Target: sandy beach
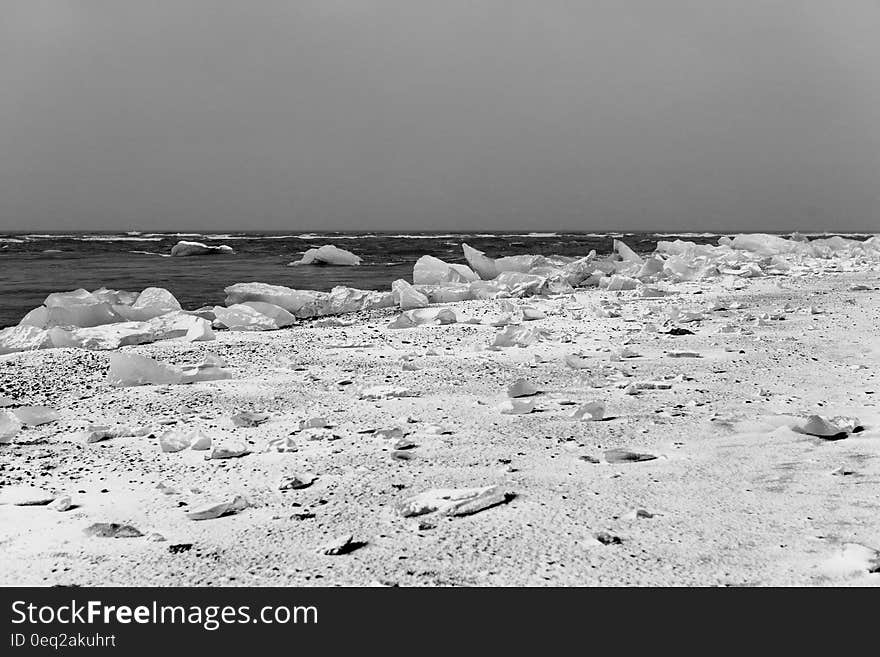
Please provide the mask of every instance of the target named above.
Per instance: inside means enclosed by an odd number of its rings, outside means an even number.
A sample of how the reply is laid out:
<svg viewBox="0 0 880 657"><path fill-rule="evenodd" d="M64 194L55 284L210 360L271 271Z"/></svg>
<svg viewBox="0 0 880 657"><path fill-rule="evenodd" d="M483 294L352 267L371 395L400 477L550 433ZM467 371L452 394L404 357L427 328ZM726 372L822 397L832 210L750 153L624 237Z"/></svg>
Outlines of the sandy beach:
<svg viewBox="0 0 880 657"><path fill-rule="evenodd" d="M225 360L233 378L182 385L108 386L109 351L47 349L0 356L0 379L9 398L59 410L60 420L28 429L0 448L0 480L6 486L31 485L71 499L70 510L0 504L0 583L7 585L344 585L527 585L876 585L880 542L880 418L877 367L880 360L880 275L875 271L845 272L829 270L805 275L675 283L666 298L644 298L635 291L577 290L575 294L443 304L463 315L494 317L513 304L541 310L545 318L523 322L536 337L529 346L489 349L502 327L463 323L392 330L386 326L400 311L387 308L340 317L347 326L320 326L321 320L305 320L288 329L262 332L219 332L212 342L163 341L119 349L177 365L198 362L209 352ZM430 490L494 487L491 501L457 514L413 506L411 499ZM235 458L205 458L212 450L161 451L161 434L199 428L217 444L243 445L250 453ZM792 419L814 414L858 417L861 426L841 439L828 440L792 429ZM532 413L504 414L509 386L522 378L537 390ZM186 513L207 500L230 500L239 500L223 516L195 522ZM142 435L84 442L88 425L129 426ZM141 536L111 539L86 533L95 522L128 525ZM604 404L603 419L571 418L588 401Z"/></svg>

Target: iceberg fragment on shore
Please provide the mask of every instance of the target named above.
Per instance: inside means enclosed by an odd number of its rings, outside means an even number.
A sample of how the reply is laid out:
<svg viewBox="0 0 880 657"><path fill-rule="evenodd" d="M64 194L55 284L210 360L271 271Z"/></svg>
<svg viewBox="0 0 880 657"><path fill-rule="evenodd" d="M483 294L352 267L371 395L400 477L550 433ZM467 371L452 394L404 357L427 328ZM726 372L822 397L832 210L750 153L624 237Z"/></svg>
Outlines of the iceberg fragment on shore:
<svg viewBox="0 0 880 657"><path fill-rule="evenodd" d="M142 321L152 319L168 313L181 310L181 305L169 291L163 288L150 287L143 290L132 304L114 303L112 307L124 319L132 321Z"/></svg>
<svg viewBox="0 0 880 657"><path fill-rule="evenodd" d="M404 312L388 324L388 328L397 329L411 328L416 326L434 324L449 324L457 322L457 316L453 310L446 308L424 308Z"/></svg>
<svg viewBox="0 0 880 657"><path fill-rule="evenodd" d="M165 364L150 358L130 353L113 353L110 358L110 368L107 379L109 385L121 387L128 386L159 384L173 385L232 378L232 374L209 355L201 364L185 368Z"/></svg>
<svg viewBox="0 0 880 657"><path fill-rule="evenodd" d="M258 311L250 306L242 304L234 304L228 307L214 306L215 319L213 323L215 327L222 327L234 331L251 331L274 330L279 328L279 324L271 317ZM291 314L278 308L289 315Z"/></svg>
<svg viewBox="0 0 880 657"><path fill-rule="evenodd" d="M478 488L440 489L432 489L407 499L397 505L398 511L402 517L412 517L437 512L450 516L461 516L470 515L491 507L506 503L516 496L498 485Z"/></svg>
<svg viewBox="0 0 880 657"><path fill-rule="evenodd" d="M462 243L462 248L466 259L471 269L483 280L490 280L495 279L499 272L494 260L486 256L483 252L473 248L466 243Z"/></svg>
<svg viewBox="0 0 880 657"><path fill-rule="evenodd" d="M10 442L22 429L22 424L16 416L16 415L9 411L0 411L0 444L5 444Z"/></svg>
<svg viewBox="0 0 880 657"><path fill-rule="evenodd" d="M282 286L253 282L234 284L225 288L227 306L253 301L269 303L280 307L298 318L307 318L349 313L395 306L393 293L358 289L341 286L334 287L330 293L311 290L298 290Z"/></svg>
<svg viewBox="0 0 880 657"><path fill-rule="evenodd" d="M838 416L830 418L820 415L811 415L803 423L795 425L795 430L806 434L825 438L844 437L858 429L861 425L858 418L847 416Z"/></svg>
<svg viewBox="0 0 880 657"><path fill-rule="evenodd" d="M26 325L17 325L0 330L0 356L11 353L41 349L53 346L51 338L46 330L34 326Z"/></svg>
<svg viewBox="0 0 880 657"><path fill-rule="evenodd" d="M447 283L467 283L478 279L477 274L465 265L447 263L433 256L426 255L419 258L413 267L413 285L443 285Z"/></svg>
<svg viewBox="0 0 880 657"><path fill-rule="evenodd" d="M392 291L394 295L394 299L398 306L403 310L407 310L423 308L429 304L428 297L417 290L405 280L400 279L393 282L392 287Z"/></svg>
<svg viewBox="0 0 880 657"><path fill-rule="evenodd" d="M45 406L22 406L12 411L15 416L23 425L32 426L37 426L57 421L61 416L55 409Z"/></svg>

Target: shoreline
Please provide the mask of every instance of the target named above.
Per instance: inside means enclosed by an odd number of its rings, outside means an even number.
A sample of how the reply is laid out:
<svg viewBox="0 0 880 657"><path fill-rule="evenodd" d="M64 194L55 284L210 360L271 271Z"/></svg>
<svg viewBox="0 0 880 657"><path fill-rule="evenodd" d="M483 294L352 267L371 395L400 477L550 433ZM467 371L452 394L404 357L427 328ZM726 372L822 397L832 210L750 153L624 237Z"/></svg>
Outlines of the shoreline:
<svg viewBox="0 0 880 657"><path fill-rule="evenodd" d="M878 318L877 271L749 279L745 289L722 289L716 281L674 284L675 295L658 300L593 289L556 297L444 303L468 314L501 313L503 302L538 307L547 317L527 324L547 330L547 339L528 346L486 350L501 328L470 323L388 330L393 309L358 313L352 326L314 327L312 322L266 333L221 332L208 343L159 342L120 349L177 364L197 362L209 351L226 360L234 378L181 386L107 387L104 377L110 353L59 349L17 353L0 358L0 375L15 398L61 410L60 422L30 429L0 449L3 479L66 492L77 507L65 512L0 504L4 556L0 583L12 584L145 585L629 585L877 584L877 576L839 565L853 560L850 544L880 548L876 511L880 476L880 413L877 409ZM207 460L197 451L162 452L155 437L121 437L85 445L74 438L87 424L164 427L199 427L217 439L245 442L253 452L240 458ZM468 516L400 516L399 504L430 489L497 486L516 497ZM866 429L843 440L827 441L768 424L767 417L823 412L858 415ZM643 330L674 303L686 311L718 300L742 302L742 309L706 313L706 319L680 324L696 334L676 336ZM198 499L242 494L251 506L232 515L196 522L184 514ZM507 386L522 377L538 388L535 413L503 415ZM144 538L107 539L84 536L83 529L96 521L132 524ZM568 419L574 404L603 401L608 419L591 422ZM361 399L358 391L373 386L406 387L414 396L375 400ZM349 554L328 557L319 548L343 534L365 544ZM659 457L642 463L608 463L603 455L610 449L629 449ZM303 471L318 477L300 490L278 491L279 478ZM372 430L399 427L417 446L401 450ZM627 394L624 387L635 380L670 382L671 389ZM244 411L269 414L266 423L235 428L230 417ZM303 435L298 421L324 417L331 428ZM582 371L565 365L563 357L579 350L590 365ZM621 317L600 317L601 300L619 304ZM611 360L626 341L640 357ZM270 441L286 441L292 452L264 451ZM702 358L670 358L669 350L698 352ZM869 290L849 291L853 283L867 284ZM629 518L639 508L655 515ZM854 474L831 475L840 466ZM731 323L738 332L718 332ZM159 484L179 491L165 495Z"/></svg>

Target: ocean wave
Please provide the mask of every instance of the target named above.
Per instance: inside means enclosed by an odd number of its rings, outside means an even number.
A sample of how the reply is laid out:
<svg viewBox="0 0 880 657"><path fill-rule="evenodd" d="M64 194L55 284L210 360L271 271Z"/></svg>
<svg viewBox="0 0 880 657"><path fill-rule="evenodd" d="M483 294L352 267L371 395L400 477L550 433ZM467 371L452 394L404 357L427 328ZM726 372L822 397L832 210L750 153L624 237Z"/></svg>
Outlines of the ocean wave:
<svg viewBox="0 0 880 657"><path fill-rule="evenodd" d="M171 232L167 233L159 232L152 232L143 234L146 237L172 238L177 237L201 237L204 235L201 233L187 233Z"/></svg>
<svg viewBox="0 0 880 657"><path fill-rule="evenodd" d="M204 239L217 240L255 240L253 241L266 240L293 239L302 238L301 236L296 234L284 235L270 235L248 234L243 235L225 234L212 234L208 235L204 235Z"/></svg>
<svg viewBox="0 0 880 657"><path fill-rule="evenodd" d="M158 237L132 236L102 235L87 235L85 236L72 236L68 238L76 241L99 242L151 242L160 241L164 238Z"/></svg>
<svg viewBox="0 0 880 657"><path fill-rule="evenodd" d="M27 240L15 238L0 238L0 243L25 243L28 241Z"/></svg>
<svg viewBox="0 0 880 657"><path fill-rule="evenodd" d="M651 235L658 237L695 237L704 238L719 237L726 233L704 232L673 232L671 233L651 233Z"/></svg>
<svg viewBox="0 0 880 657"><path fill-rule="evenodd" d="M130 250L129 253L150 255L162 257L171 257L171 255L169 254L153 252L140 250Z"/></svg>
<svg viewBox="0 0 880 657"><path fill-rule="evenodd" d="M128 234L89 234L67 233L65 234L30 234L23 236L28 240L61 240L107 242L126 241L159 241L164 238L160 236L134 235Z"/></svg>
<svg viewBox="0 0 880 657"><path fill-rule="evenodd" d="M863 232L858 233L830 232L807 232L793 231L795 232L785 234L791 235L796 232L801 235L809 237L819 237L821 238L833 236L838 236L850 238L861 237L869 238L875 235L875 233Z"/></svg>
<svg viewBox="0 0 880 657"><path fill-rule="evenodd" d="M345 239L430 239L457 238L494 237L499 235L489 234L453 233L445 234L393 234L375 233L351 235L323 234L305 233L293 236L300 239L315 240L326 240L331 241Z"/></svg>

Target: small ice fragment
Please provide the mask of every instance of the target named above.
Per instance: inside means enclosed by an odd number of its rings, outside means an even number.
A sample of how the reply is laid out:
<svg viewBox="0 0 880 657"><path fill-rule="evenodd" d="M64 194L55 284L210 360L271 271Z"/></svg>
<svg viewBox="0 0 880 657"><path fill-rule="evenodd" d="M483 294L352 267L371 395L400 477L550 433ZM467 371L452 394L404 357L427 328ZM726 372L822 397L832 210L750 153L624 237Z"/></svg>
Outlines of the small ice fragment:
<svg viewBox="0 0 880 657"><path fill-rule="evenodd" d="M530 399L507 399L498 406L499 411L503 414L515 415L532 413L535 409L535 401Z"/></svg>
<svg viewBox="0 0 880 657"><path fill-rule="evenodd" d="M540 391L526 379L518 379L508 387L507 392L508 396L512 398L527 397L537 394Z"/></svg>
<svg viewBox="0 0 880 657"><path fill-rule="evenodd" d="M595 421L601 420L604 418L605 408L604 404L596 401L592 401L579 406L570 416L574 420Z"/></svg>

